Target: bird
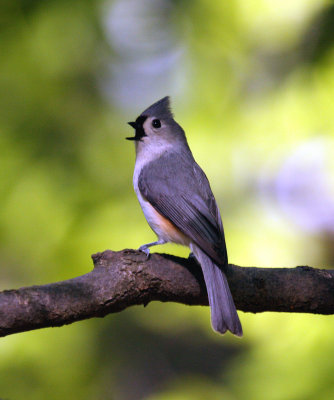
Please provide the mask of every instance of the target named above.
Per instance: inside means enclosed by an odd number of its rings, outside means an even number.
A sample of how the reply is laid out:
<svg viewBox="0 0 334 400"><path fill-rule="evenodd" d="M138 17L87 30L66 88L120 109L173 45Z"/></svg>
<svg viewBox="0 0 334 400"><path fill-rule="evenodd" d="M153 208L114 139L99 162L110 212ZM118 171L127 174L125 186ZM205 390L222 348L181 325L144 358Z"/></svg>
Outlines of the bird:
<svg viewBox="0 0 334 400"><path fill-rule="evenodd" d="M147 108L138 116L134 122L127 122L135 131L135 136L125 138L135 142L136 157L133 178L134 189L147 222L159 240L142 245L139 249L149 257L150 247L171 242L189 247L193 255L201 266L206 286L211 313L211 322L213 330L222 334L228 331L237 336L241 337L243 333L239 317L232 296L225 273L228 266L228 259L223 226L220 212L206 175L196 162L189 147L184 130L174 119L171 109L169 96L166 96Z"/></svg>

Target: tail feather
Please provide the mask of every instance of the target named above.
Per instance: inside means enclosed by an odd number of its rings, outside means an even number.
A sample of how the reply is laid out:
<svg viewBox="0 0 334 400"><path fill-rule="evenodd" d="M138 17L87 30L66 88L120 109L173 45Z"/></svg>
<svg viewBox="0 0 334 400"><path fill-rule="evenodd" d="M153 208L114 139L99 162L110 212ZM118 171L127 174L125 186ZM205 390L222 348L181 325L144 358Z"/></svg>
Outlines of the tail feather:
<svg viewBox="0 0 334 400"><path fill-rule="evenodd" d="M218 332L223 334L228 330L239 337L243 335L241 324L236 309L228 284L226 277L224 273L219 266L218 266L196 245L192 244L191 248L196 258L201 265L206 285L211 312L211 320L213 329Z"/></svg>

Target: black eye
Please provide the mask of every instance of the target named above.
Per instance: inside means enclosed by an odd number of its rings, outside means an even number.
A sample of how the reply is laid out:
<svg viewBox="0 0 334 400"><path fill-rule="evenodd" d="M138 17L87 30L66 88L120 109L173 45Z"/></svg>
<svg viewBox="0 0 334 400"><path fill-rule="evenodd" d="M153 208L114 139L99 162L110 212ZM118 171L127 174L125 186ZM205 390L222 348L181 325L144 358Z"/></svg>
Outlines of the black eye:
<svg viewBox="0 0 334 400"><path fill-rule="evenodd" d="M155 128L159 128L161 127L161 123L159 119L154 119L152 122L152 126Z"/></svg>

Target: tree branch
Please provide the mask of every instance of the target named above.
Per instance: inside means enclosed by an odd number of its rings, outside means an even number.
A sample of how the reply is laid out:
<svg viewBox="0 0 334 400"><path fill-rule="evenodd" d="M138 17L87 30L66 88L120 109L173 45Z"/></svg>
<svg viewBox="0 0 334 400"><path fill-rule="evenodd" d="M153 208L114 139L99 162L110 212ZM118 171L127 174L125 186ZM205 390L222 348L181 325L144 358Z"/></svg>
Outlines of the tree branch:
<svg viewBox="0 0 334 400"><path fill-rule="evenodd" d="M27 287L16 290L6 290L0 293L0 336L46 327L59 326L94 317L103 317L108 314L118 312L132 305L146 305L152 300L171 301L191 305L208 305L205 286L199 265L193 260L161 254L152 254L147 261L145 254L132 250L125 250L118 252L107 251L92 256L95 266L92 272L72 279L47 285ZM320 314L334 314L334 271L307 267L287 268L260 268L229 265L227 276L237 309L249 312L277 311L282 312L300 312Z"/></svg>

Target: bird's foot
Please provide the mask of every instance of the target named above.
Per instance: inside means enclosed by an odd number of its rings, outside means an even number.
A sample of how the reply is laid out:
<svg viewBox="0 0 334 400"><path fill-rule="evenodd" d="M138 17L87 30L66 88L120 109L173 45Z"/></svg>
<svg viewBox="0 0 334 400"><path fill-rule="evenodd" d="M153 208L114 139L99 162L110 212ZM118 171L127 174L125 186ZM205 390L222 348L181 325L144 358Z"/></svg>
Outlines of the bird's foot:
<svg viewBox="0 0 334 400"><path fill-rule="evenodd" d="M142 245L138 250L146 254L146 258L148 259L150 255L150 248L146 245Z"/></svg>
<svg viewBox="0 0 334 400"><path fill-rule="evenodd" d="M150 255L150 251L149 247L157 245L160 245L166 243L166 241L162 239L157 240L159 241L149 243L147 244L142 245L138 250L146 254L147 259L148 259Z"/></svg>

